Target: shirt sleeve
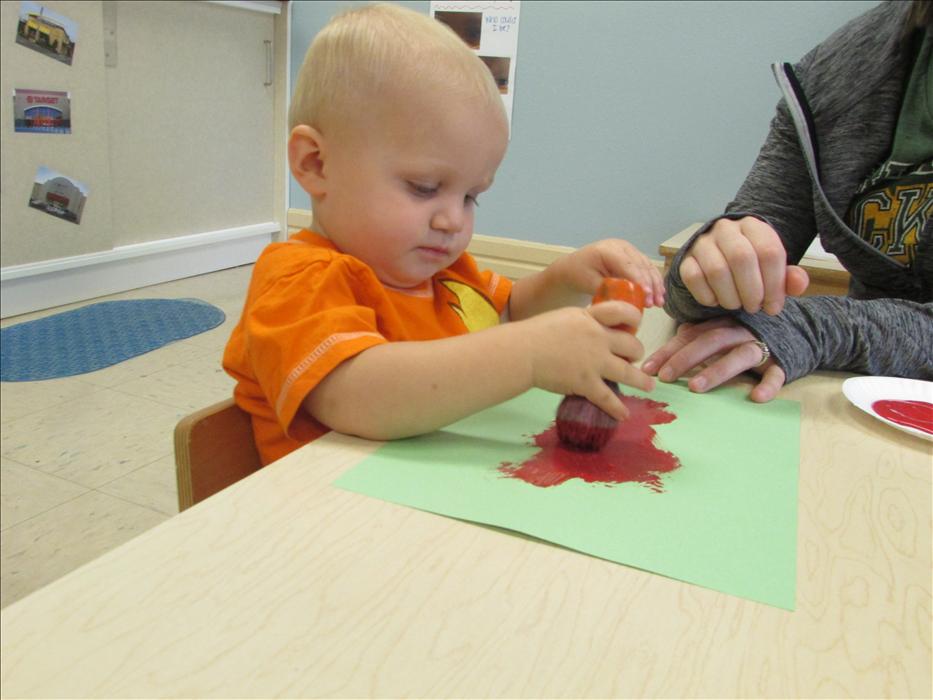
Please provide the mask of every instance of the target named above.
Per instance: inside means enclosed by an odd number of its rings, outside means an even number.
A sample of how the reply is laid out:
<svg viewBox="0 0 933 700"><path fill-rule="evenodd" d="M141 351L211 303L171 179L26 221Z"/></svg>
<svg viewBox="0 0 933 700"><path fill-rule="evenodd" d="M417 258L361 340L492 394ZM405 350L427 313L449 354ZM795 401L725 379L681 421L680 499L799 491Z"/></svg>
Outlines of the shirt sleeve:
<svg viewBox="0 0 933 700"><path fill-rule="evenodd" d="M846 297L826 296L787 298L784 310L778 315L738 313L735 318L768 345L776 362L784 369L787 383L819 369L856 372L878 376L895 376L933 380L933 303L920 303L897 299L858 300Z"/></svg>
<svg viewBox="0 0 933 700"><path fill-rule="evenodd" d="M366 272L341 259L326 263L318 263L279 277L256 298L246 320L247 353L260 387L274 411L281 427L286 434L305 397L331 371L343 361L370 347L387 341L379 329L374 308L365 302L365 291L372 288Z"/></svg>

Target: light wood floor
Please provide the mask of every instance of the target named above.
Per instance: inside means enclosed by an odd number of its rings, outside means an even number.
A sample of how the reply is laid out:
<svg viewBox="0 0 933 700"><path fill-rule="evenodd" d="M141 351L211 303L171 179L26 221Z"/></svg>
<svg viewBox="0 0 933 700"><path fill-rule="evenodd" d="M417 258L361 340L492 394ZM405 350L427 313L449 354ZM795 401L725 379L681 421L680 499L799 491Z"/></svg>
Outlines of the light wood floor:
<svg viewBox="0 0 933 700"><path fill-rule="evenodd" d="M220 366L222 351L231 330L239 318L252 266L245 266L92 300L155 298L197 298L221 308L228 318L217 328L92 373L42 382L0 382L0 606L5 606L108 551L177 513L172 433L175 423L184 415L230 395L234 383ZM81 303L3 320L3 327L92 303Z"/></svg>

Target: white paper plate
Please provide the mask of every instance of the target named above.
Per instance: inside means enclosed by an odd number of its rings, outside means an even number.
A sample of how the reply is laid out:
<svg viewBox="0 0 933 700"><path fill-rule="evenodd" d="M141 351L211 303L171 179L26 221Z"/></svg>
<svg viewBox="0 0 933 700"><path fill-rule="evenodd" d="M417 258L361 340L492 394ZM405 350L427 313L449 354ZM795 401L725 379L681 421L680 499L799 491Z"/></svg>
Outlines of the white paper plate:
<svg viewBox="0 0 933 700"><path fill-rule="evenodd" d="M874 402L882 400L908 400L923 401L933 404L933 382L911 379L887 377L856 377L845 380L842 388L845 395L852 404L876 418L902 431L933 441L933 434L916 428L894 422L878 414L872 407Z"/></svg>

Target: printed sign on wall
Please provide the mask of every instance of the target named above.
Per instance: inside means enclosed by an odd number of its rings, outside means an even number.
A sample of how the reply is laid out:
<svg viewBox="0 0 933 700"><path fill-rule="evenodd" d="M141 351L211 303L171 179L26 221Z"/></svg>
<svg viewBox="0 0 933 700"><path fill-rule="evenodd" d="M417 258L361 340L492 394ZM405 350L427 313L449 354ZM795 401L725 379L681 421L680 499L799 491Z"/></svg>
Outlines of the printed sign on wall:
<svg viewBox="0 0 933 700"><path fill-rule="evenodd" d="M13 98L14 104L14 128L16 132L53 133L71 133L70 104L70 94L65 92L31 89L15 89Z"/></svg>
<svg viewBox="0 0 933 700"><path fill-rule="evenodd" d="M476 53L490 69L498 86L511 125L514 96L519 22L520 0L509 2L480 1L466 2L455 0L433 0L431 4L431 16L451 27Z"/></svg>

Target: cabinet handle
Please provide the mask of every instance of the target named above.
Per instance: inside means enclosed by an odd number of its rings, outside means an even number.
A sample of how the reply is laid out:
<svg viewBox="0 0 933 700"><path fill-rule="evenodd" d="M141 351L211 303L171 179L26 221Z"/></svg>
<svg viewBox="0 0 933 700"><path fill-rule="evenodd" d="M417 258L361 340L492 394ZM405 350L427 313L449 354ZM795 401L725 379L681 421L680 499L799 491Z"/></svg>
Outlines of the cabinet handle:
<svg viewBox="0 0 933 700"><path fill-rule="evenodd" d="M272 40L264 40L266 59L266 81L264 82L264 86L271 86L274 80L273 71L273 63Z"/></svg>

